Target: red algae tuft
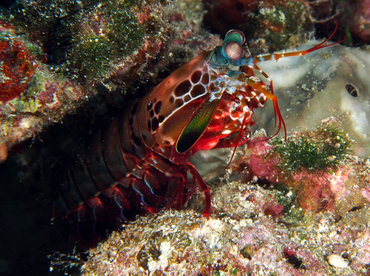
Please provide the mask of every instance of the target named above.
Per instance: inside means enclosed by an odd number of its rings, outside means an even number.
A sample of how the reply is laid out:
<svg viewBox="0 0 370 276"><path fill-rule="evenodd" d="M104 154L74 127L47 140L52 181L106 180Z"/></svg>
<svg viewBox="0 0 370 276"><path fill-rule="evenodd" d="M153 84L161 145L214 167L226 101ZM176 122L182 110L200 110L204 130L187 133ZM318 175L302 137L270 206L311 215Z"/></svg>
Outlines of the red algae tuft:
<svg viewBox="0 0 370 276"><path fill-rule="evenodd" d="M37 65L26 49L23 41L13 36L7 35L10 33L14 33L14 30L8 23L0 21L0 58L1 62L0 71L0 101L6 102L15 98L24 92L29 85L32 78L35 72Z"/></svg>

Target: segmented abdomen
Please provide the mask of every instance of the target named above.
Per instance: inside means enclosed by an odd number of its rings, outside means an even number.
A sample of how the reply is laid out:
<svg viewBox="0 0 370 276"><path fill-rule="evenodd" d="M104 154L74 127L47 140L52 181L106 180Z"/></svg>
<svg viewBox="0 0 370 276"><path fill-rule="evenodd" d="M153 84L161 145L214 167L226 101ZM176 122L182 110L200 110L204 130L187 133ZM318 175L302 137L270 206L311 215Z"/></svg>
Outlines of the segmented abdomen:
<svg viewBox="0 0 370 276"><path fill-rule="evenodd" d="M115 222L120 222L135 219L136 216L151 212L155 212L166 207L175 207L179 209L187 199L191 190L188 174L193 168L189 163L175 164L169 160L170 152L170 147L161 147L156 151L143 144L142 135L152 135L145 130L140 129L139 122L143 118L136 118L137 104L133 104L129 112L125 112L119 117L112 119L107 127L97 132L90 146L77 155L62 173L62 180L55 203L55 217L71 218L79 227L96 228L100 225L110 225Z"/></svg>

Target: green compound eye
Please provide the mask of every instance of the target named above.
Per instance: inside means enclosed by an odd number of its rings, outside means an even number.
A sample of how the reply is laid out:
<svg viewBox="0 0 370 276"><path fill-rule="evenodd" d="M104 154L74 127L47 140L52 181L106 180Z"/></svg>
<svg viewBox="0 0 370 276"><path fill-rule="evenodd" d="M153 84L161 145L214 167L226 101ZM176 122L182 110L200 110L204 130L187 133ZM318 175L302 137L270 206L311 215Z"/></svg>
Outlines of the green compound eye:
<svg viewBox="0 0 370 276"><path fill-rule="evenodd" d="M241 45L243 45L245 41L245 37L244 33L240 31L235 29L230 29L225 36L224 43L225 46L228 42L233 41Z"/></svg>

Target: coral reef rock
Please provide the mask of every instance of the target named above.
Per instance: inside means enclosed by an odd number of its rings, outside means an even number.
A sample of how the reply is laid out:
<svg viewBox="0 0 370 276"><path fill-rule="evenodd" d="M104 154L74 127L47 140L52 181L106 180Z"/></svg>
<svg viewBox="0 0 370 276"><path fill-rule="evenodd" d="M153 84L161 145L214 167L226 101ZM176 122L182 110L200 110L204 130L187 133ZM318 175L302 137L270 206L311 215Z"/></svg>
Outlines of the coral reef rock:
<svg viewBox="0 0 370 276"><path fill-rule="evenodd" d="M368 272L368 264L370 260L369 224L370 220L369 199L364 199L369 189L369 164L364 164L365 161L349 159L344 166L351 167L357 164L365 169L362 178L366 187L359 187L356 196L362 198L362 202L350 209L338 211L326 210L315 213L304 211L295 200L296 196L290 188L286 190L262 187L253 182L245 183L230 180L235 176L240 179L240 173L236 172L226 176L223 185L213 189L213 212L208 220L199 213L189 209L180 212L171 210L139 218L111 235L108 240L89 250L87 259L81 267L83 275L255 275L363 275ZM350 185L351 180L344 185L334 185L334 178L339 178L338 173L346 171L340 166L329 181L339 205L344 202L354 200L354 195L343 193L346 185ZM355 191L358 185L353 183ZM343 189L333 189L339 186Z"/></svg>

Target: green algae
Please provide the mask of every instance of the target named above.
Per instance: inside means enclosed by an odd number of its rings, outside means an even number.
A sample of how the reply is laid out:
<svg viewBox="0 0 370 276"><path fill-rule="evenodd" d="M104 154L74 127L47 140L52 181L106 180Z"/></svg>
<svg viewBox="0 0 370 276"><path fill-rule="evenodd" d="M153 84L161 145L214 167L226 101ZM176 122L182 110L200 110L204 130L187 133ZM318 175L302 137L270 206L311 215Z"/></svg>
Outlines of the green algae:
<svg viewBox="0 0 370 276"><path fill-rule="evenodd" d="M92 11L82 16L80 24L86 28L86 30L76 35L73 39L74 48L69 54L71 58L68 62L69 67L78 68L80 76L87 76L89 79L95 77L103 77L104 73L108 70L112 60L118 57L123 57L131 54L141 46L144 38L144 26L139 23L134 11L130 10L131 3L119 3L116 5L99 6L97 10Z"/></svg>
<svg viewBox="0 0 370 276"><path fill-rule="evenodd" d="M272 144L276 147L272 150L272 154L278 154L280 161L278 165L286 172L297 172L306 169L310 171L316 171L327 170L338 166L345 158L350 151L351 147L351 141L345 131L339 130L336 126L330 125L318 127L314 132L308 132L299 136L292 136L285 142L280 139L273 139Z"/></svg>

